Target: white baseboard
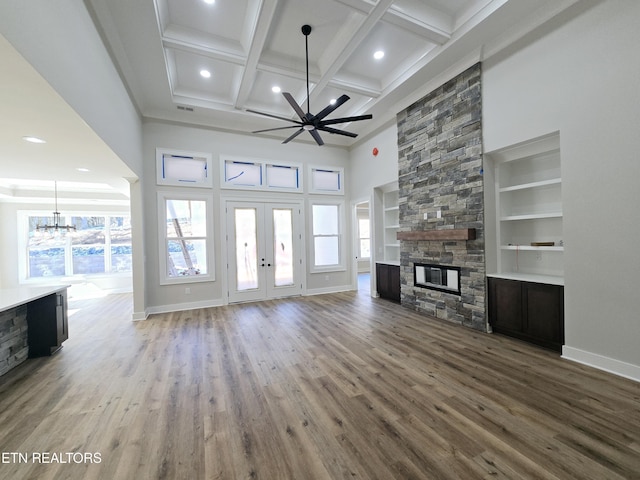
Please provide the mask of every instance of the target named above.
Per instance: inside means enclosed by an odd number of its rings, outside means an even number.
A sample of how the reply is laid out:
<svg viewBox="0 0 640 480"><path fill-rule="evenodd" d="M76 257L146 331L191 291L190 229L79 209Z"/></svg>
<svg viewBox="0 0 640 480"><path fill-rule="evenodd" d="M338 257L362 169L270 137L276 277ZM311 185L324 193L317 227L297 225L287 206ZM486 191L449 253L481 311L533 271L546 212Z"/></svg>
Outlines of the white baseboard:
<svg viewBox="0 0 640 480"><path fill-rule="evenodd" d="M217 307L224 305L224 302L220 299L216 300L207 300L195 302L175 304L157 306L148 308L146 311L147 315L161 313L168 313L180 311L191 310L201 308Z"/></svg>
<svg viewBox="0 0 640 480"><path fill-rule="evenodd" d="M140 312L134 312L132 316L132 320L134 321L138 321L145 320L148 316L148 312L144 311Z"/></svg>
<svg viewBox="0 0 640 480"><path fill-rule="evenodd" d="M563 346L562 353L562 358L589 366L629 379L640 382L640 366L631 364L607 357L571 347Z"/></svg>
<svg viewBox="0 0 640 480"><path fill-rule="evenodd" d="M303 296L309 296L325 294L332 293L338 293L348 291L353 291L354 287L350 285L345 285L341 286L335 286L312 289L308 289Z"/></svg>

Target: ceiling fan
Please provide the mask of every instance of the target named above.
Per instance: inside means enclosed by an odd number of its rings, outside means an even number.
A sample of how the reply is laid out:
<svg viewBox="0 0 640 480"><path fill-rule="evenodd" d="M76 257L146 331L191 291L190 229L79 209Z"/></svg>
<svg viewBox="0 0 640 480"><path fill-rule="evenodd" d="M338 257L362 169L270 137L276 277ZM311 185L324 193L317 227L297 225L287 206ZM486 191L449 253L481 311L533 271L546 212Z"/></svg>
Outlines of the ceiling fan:
<svg viewBox="0 0 640 480"><path fill-rule="evenodd" d="M296 125L259 130L251 133L258 133L295 128L299 129L281 143L285 144L289 142L306 130L310 133L318 145L323 145L324 143L318 131L321 131L356 138L357 134L328 126L342 123L372 119L372 114L330 119L324 120L327 116L351 98L343 93L335 102L329 105L315 115L310 113L309 100L309 67L308 44L308 37L312 29L309 25L303 25L301 30L305 37L306 65L307 113L297 103L291 94L287 92L282 92L285 98L300 118L300 120L296 120L289 118L253 110L247 109L248 112L270 117L293 123Z"/></svg>

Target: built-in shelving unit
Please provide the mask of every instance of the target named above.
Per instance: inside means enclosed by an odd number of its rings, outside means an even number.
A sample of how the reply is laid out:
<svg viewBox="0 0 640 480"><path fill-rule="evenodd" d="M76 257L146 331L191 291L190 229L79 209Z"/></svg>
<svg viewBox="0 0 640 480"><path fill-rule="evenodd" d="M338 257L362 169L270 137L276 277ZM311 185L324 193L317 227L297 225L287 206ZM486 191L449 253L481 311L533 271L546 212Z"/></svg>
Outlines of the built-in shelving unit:
<svg viewBox="0 0 640 480"><path fill-rule="evenodd" d="M399 262L400 258L400 243L397 237L397 233L399 229L399 220L398 189L383 192L384 232L384 260L387 261Z"/></svg>
<svg viewBox="0 0 640 480"><path fill-rule="evenodd" d="M489 270L491 276L556 284L561 285L564 277L563 256L564 249L563 238L562 181L559 135L554 134L487 154L495 184L493 199L495 203L495 267Z"/></svg>

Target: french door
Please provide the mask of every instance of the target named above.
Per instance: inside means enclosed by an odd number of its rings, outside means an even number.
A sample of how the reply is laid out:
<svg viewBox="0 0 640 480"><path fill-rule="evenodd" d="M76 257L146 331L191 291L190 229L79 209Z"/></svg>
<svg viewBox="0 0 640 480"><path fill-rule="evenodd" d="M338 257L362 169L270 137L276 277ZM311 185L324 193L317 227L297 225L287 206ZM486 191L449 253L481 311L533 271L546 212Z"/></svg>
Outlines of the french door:
<svg viewBox="0 0 640 480"><path fill-rule="evenodd" d="M242 302L297 295L302 293L301 270L301 203L263 203L227 201L226 206L229 303Z"/></svg>

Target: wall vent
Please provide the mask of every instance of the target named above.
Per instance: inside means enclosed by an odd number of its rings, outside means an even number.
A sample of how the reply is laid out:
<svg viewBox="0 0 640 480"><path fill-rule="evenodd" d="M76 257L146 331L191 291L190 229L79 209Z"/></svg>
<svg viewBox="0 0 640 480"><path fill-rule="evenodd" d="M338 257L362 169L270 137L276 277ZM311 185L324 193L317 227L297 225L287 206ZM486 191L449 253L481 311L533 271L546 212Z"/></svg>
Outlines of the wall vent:
<svg viewBox="0 0 640 480"><path fill-rule="evenodd" d="M195 110L191 107L184 106L178 105L177 108L179 110L187 111L192 112Z"/></svg>

